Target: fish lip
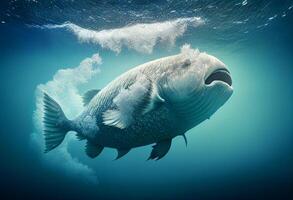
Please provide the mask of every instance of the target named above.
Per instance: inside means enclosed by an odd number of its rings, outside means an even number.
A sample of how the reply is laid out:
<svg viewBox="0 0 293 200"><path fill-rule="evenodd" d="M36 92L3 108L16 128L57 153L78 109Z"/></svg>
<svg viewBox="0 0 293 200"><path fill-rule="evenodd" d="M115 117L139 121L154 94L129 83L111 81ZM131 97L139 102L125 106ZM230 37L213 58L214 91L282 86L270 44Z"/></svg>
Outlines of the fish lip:
<svg viewBox="0 0 293 200"><path fill-rule="evenodd" d="M205 82L206 85L210 85L218 83L222 83L230 87L232 87L232 79L229 71L225 68L221 68L212 72L210 75L206 77Z"/></svg>

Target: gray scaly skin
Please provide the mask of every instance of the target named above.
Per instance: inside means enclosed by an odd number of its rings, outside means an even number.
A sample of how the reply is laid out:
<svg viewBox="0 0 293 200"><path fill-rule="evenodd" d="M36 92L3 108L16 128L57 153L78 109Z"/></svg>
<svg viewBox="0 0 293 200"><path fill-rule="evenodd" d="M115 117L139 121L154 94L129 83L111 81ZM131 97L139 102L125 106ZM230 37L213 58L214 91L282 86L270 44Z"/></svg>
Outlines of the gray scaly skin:
<svg viewBox="0 0 293 200"><path fill-rule="evenodd" d="M54 120L50 125L50 120L44 121L44 127L53 127L52 131L49 130L45 131L46 137L46 151L50 151L61 143L64 138L66 133L70 130L76 131L79 138L87 140L86 152L89 157L95 157L102 151L104 147L116 148L118 151L118 158L122 157L132 148L157 143L154 146L149 159L160 159L167 153L171 145L172 138L182 134L185 138L185 132L207 119L227 101L232 94L233 90L231 86L232 82L229 72L224 64L216 58L205 53L201 53L197 50L190 49L190 46L183 46L180 54L163 58L140 65L126 72L111 82L104 88L100 91L96 90L88 93L85 97L88 102L82 114L72 121L67 120L60 107L54 100L45 94L44 101L45 107L57 107L58 118L48 111L45 111L45 116L51 116Z"/></svg>

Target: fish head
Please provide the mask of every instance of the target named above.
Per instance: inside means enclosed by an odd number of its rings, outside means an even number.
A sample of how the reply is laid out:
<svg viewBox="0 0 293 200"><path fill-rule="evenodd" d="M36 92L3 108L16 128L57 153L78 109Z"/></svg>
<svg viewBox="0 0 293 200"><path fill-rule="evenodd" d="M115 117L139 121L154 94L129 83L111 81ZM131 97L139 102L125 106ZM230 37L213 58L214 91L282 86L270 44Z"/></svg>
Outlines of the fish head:
<svg viewBox="0 0 293 200"><path fill-rule="evenodd" d="M230 72L224 63L217 58L213 56L204 53L203 55L205 56L207 61L203 68L204 68L204 73L203 73L201 81L203 86L203 95L207 104L207 109L206 117L208 118L220 108L231 96L233 92L232 81L232 77Z"/></svg>
<svg viewBox="0 0 293 200"><path fill-rule="evenodd" d="M197 123L198 123L210 117L217 110L229 99L233 92L231 75L226 65L217 58L213 56L185 46L182 48L181 52L176 59L175 66L172 72L167 79L165 94L167 94L170 101L180 112L184 113L192 120Z"/></svg>

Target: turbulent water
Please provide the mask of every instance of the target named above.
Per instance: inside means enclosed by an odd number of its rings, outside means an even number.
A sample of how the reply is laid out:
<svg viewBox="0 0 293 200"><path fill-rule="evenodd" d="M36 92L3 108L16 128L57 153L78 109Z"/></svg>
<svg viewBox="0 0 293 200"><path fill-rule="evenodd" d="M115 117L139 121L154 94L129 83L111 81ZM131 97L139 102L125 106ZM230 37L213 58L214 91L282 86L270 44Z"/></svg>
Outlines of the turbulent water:
<svg viewBox="0 0 293 200"><path fill-rule="evenodd" d="M87 198L114 199L249 199L292 199L293 175L293 128L292 124L293 112L292 100L293 96L293 53L293 0L275 1L246 0L232 1L187 0L183 1L130 1L22 0L12 0L0 2L0 48L1 106L1 186L2 195L9 195L7 199L51 199L83 199ZM74 134L68 134L61 146L45 155L42 131L42 106L41 91L46 91L59 102L67 116L73 120L83 109L81 94L90 89L100 89L123 72L147 61L179 53L183 44L189 44L193 47L218 57L227 65L232 74L234 94L225 105L208 120L187 132L187 148L182 137L176 137L168 154L161 161L146 161L151 150L151 146L136 148L120 160L112 161L116 156L116 151L112 149L105 149L100 156L94 159L88 158L84 152L85 142L76 140Z"/></svg>

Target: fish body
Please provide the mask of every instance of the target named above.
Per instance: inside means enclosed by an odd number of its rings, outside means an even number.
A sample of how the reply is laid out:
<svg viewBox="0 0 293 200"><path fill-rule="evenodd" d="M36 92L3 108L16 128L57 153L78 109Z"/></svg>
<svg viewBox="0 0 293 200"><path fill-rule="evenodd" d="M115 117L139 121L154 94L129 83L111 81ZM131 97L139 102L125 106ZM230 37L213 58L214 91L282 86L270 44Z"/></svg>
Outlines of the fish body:
<svg viewBox="0 0 293 200"><path fill-rule="evenodd" d="M87 139L86 152L88 156L95 157L102 151L104 147L116 148L118 151L118 159L130 151L132 148L156 143L153 148L149 159L160 159L167 153L170 148L172 139L180 134L186 139L184 134L189 130L208 118L227 101L232 94L232 80L229 72L224 63L212 56L184 46L179 54L155 60L138 66L124 73L112 81L103 89L89 91L85 96L85 108L81 115L72 121L67 120L60 107L49 95L45 94L44 99L45 107L55 107L59 113L52 124L49 120L44 119L44 126L49 128L55 125L50 133L50 129L45 130L46 137L46 151L49 151L60 144L69 130L77 132L78 139ZM45 117L53 114L45 110ZM64 131L60 131L63 127Z"/></svg>

